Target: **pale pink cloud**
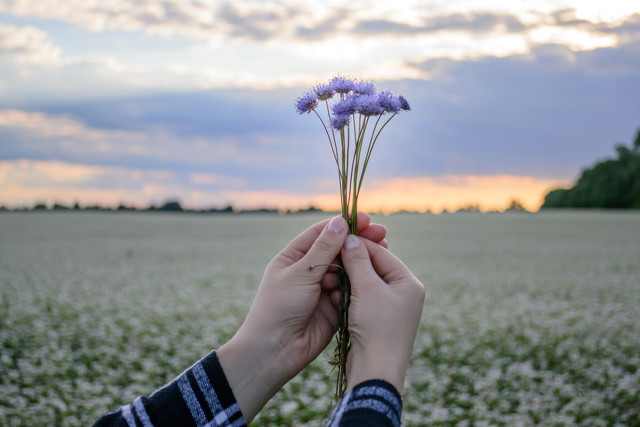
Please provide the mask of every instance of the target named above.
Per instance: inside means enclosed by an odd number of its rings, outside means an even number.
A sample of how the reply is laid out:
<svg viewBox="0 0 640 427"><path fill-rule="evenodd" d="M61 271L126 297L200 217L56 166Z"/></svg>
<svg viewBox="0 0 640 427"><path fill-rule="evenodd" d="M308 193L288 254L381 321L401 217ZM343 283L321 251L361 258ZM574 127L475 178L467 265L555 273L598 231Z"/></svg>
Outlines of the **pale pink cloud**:
<svg viewBox="0 0 640 427"><path fill-rule="evenodd" d="M0 23L0 59L9 58L21 64L56 65L60 64L60 59L62 48L54 44L47 32L32 26L20 27Z"/></svg>
<svg viewBox="0 0 640 427"><path fill-rule="evenodd" d="M38 201L71 203L75 201L112 205L125 201L134 204L158 203L170 198L180 200L188 207L206 207L232 204L237 208L245 209L265 207L284 210L305 208L311 205L327 210L339 210L338 192L330 189L321 193L296 192L283 189L265 190L244 190L244 181L213 174L190 174L188 180L181 183L173 172L158 170L143 170L120 167L93 166L54 161L17 160L13 161L0 161L0 203L12 205L33 203ZM372 181L365 184L360 195L359 209L371 212L390 212L403 209L415 211L430 211L454 210L466 205L476 205L483 211L504 209L511 200L518 199L528 210L538 210L546 193L551 189L570 185L565 181L525 176L503 175L450 175L441 177L409 177Z"/></svg>

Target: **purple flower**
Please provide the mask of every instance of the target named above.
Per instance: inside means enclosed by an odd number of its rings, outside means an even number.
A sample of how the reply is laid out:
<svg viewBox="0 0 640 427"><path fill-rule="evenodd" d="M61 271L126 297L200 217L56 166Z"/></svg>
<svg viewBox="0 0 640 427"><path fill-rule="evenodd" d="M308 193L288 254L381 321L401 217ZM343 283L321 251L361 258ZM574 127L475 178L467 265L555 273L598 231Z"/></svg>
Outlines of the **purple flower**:
<svg viewBox="0 0 640 427"><path fill-rule="evenodd" d="M380 106L385 112L394 113L398 113L402 108L402 103L399 97L397 97L390 92L386 91L378 94L378 102Z"/></svg>
<svg viewBox="0 0 640 427"><path fill-rule="evenodd" d="M402 96L400 95L398 98L401 104L401 109L405 111L407 111L411 110L410 106L406 99Z"/></svg>
<svg viewBox="0 0 640 427"><path fill-rule="evenodd" d="M339 130L349 125L350 121L350 115L346 115L342 114L340 115L334 115L331 119L330 123L333 128L337 130Z"/></svg>
<svg viewBox="0 0 640 427"><path fill-rule="evenodd" d="M327 100L332 98L335 92L335 90L331 84L317 84L319 85L315 86L314 91L317 96L318 100L323 101Z"/></svg>
<svg viewBox="0 0 640 427"><path fill-rule="evenodd" d="M314 93L308 92L299 98L296 102L296 111L300 114L309 113L316 108L318 102L317 97Z"/></svg>
<svg viewBox="0 0 640 427"><path fill-rule="evenodd" d="M362 95L371 95L375 94L376 90L375 85L371 82L363 81L361 82L355 83L354 86L353 90L355 94Z"/></svg>
<svg viewBox="0 0 640 427"><path fill-rule="evenodd" d="M357 108L357 112L365 116L373 116L382 114L384 111L378 102L376 95L360 95L353 98Z"/></svg>
<svg viewBox="0 0 640 427"><path fill-rule="evenodd" d="M334 116L348 116L353 114L357 112L358 106L356 101L356 97L348 96L333 105L332 109Z"/></svg>
<svg viewBox="0 0 640 427"><path fill-rule="evenodd" d="M331 80L329 84L334 89L335 93L346 94L353 90L354 86L354 82L346 77L338 76L334 76Z"/></svg>

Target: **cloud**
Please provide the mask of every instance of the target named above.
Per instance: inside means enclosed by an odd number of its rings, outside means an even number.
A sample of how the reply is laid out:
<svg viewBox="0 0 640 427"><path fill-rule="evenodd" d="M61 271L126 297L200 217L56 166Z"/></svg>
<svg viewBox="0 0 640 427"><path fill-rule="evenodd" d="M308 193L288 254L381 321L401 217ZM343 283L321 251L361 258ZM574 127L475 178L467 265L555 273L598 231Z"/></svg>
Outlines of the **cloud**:
<svg viewBox="0 0 640 427"><path fill-rule="evenodd" d="M212 180L212 176L179 173L175 171L154 169L140 169L118 166L102 166L56 161L44 161L24 159L0 161L0 200L5 204L15 206L32 204L37 201L50 204L57 202L68 204L78 202L82 205L99 204L109 206L115 206L122 202L138 206L145 206L173 198L178 198L193 205L223 205L228 202L224 194L227 189L243 187L241 181L218 175Z"/></svg>
<svg viewBox="0 0 640 427"><path fill-rule="evenodd" d="M407 114L398 139L403 142L412 135L420 135L422 142L411 144L412 156L399 161L399 154L389 150L381 154L392 164L401 164L406 173L420 175L427 169L433 174L485 174L504 173L571 179L585 166L608 154L616 141L628 141L639 125L640 109L640 45L633 44L612 48L605 48L584 52L575 52L562 45L541 45L526 54L502 58L483 58L470 61L430 60L415 65L433 77L430 81L405 86L414 111L421 111L419 122ZM388 171L391 175L402 173L399 167ZM398 84L395 88L400 91L404 85Z"/></svg>
<svg viewBox="0 0 640 427"><path fill-rule="evenodd" d="M53 65L59 64L60 60L61 48L55 45L46 32L32 26L20 27L0 23L0 64L10 61L26 64Z"/></svg>
<svg viewBox="0 0 640 427"><path fill-rule="evenodd" d="M128 2L125 8L118 0L90 3L80 0L68 0L62 3L56 0L41 0L34 2L19 0L6 0L0 6L0 13L60 20L94 31L116 30L123 31L144 31L150 33L201 39L215 40L219 43L226 39L246 39L263 43L275 39L290 39L314 40L358 34L365 37L394 35L400 37L414 36L444 32L466 32L472 34L485 34L490 32L523 33L544 25L579 28L590 31L618 34L633 32L637 34L637 18L633 15L623 22L597 22L575 17L575 9L567 8L552 10L548 16L544 13L533 14L529 11L508 12L485 9L490 5L481 3L463 13L455 10L455 6L434 8L410 6L410 13L398 5L382 5L371 1L345 7L331 2L308 4L292 1L272 2L268 1L242 0L231 2L197 0L193 1L167 0L162 1L142 0Z"/></svg>
<svg viewBox="0 0 640 427"><path fill-rule="evenodd" d="M358 22L353 29L355 33L365 36L379 36L383 35L410 36L448 31L452 32L461 31L476 34L483 34L494 31L499 31L519 33L524 31L529 27L522 23L519 18L513 15L478 11L480 12L447 14L423 19L421 25L414 25L381 19Z"/></svg>
<svg viewBox="0 0 640 427"><path fill-rule="evenodd" d="M117 96L129 93L142 94L160 91L191 91L206 88L238 87L267 88L310 84L336 71L380 79L429 78L404 64L444 57L460 60L527 53L537 45L553 43L568 46L574 51L632 43L639 38L640 17L637 13L599 19L592 16L577 16L574 8L545 12L524 11L515 6L507 10L487 9L489 4L474 3L474 9L462 12L454 5L425 6L388 4L370 1L345 6L337 2L305 3L294 1L265 1L243 0L231 2L211 1L152 0L88 2L80 0L43 0L37 1L7 0L0 3L0 13L19 17L18 22L34 23L39 26L16 27L0 23L0 105L16 107L35 102L50 104L60 99L71 100ZM81 44L69 42L69 38L81 37L91 30L91 44L98 48L99 54ZM146 49L142 56L135 55L139 48ZM155 51L160 44L165 50L160 54ZM122 43L126 39L135 40L131 45Z"/></svg>
<svg viewBox="0 0 640 427"><path fill-rule="evenodd" d="M323 17L314 16L315 19L305 19L306 22L297 27L293 33L294 36L303 40L318 41L339 33L339 30L347 24L351 18L351 12L347 9L337 9L327 14Z"/></svg>
<svg viewBox="0 0 640 427"><path fill-rule="evenodd" d="M134 188L141 182L171 182L177 177L174 172L158 170L145 170L122 167L98 166L56 161L42 161L23 159L7 161L0 161L0 182L4 185L23 185L32 187L43 186L52 186L63 187L79 185L86 187L106 187L127 189Z"/></svg>
<svg viewBox="0 0 640 427"><path fill-rule="evenodd" d="M220 175L188 174L183 176L173 171L98 166L56 161L20 160L0 161L0 200L4 205L16 206L32 204L36 202L73 204L77 202L84 206L95 204L115 206L121 203L140 206L160 203L165 200L179 198L186 206L197 207L224 206L230 203L237 208L247 209L265 207L281 209L301 209L311 205L329 210L338 210L338 192L297 191L289 189L256 190L242 187L242 183ZM359 208L366 211L387 212L403 209L438 212L444 209L454 210L465 205L476 204L483 210L504 209L511 199L519 199L530 211L539 208L544 193L567 182L523 176L492 175L482 176L459 176L394 178L385 180L375 180L363 187Z"/></svg>
<svg viewBox="0 0 640 427"><path fill-rule="evenodd" d="M124 166L139 169L165 169L191 175L190 182L205 187L237 187L251 185L258 188L290 181L292 176L305 174L309 178L296 180L296 185L304 186L321 168L315 167L310 159L325 147L319 144L302 150L293 124L289 130L273 128L272 120L266 112L262 120L267 128L261 127L258 119L254 125L247 121L250 116L232 115L215 118L215 111L210 111L194 120L181 123L179 117L174 122L164 119L179 111L180 104L173 105L170 101L154 104L162 114L155 116L156 110L146 117L139 112L132 117L120 116L127 119L92 125L69 113L63 114L0 108L0 159L19 159L52 160L74 163L109 166ZM122 105L134 112L145 104L126 101ZM179 112L187 117L198 109L194 105L193 109ZM290 119L297 119L288 108ZM229 108L223 103L218 109ZM226 123L226 127L214 125Z"/></svg>
<svg viewBox="0 0 640 427"><path fill-rule="evenodd" d="M282 29L282 24L297 14L297 9L267 2L245 1L230 3L222 2L166 0L161 2L149 0L130 1L125 5L117 1L106 1L98 3L90 3L80 0L69 0L62 3L56 0L41 0L33 4L20 0L7 0L0 8L0 12L8 13L18 16L32 16L69 22L92 31L119 30L124 31L145 31L152 34L175 35L187 37L203 38L223 36L250 38L258 40L272 37Z"/></svg>
<svg viewBox="0 0 640 427"><path fill-rule="evenodd" d="M601 21L599 22L577 17L577 10L572 8L567 8L554 11L550 14L551 20L551 24L555 26L562 27L582 28L590 32L597 32L636 37L640 34L640 13L635 13L625 16L624 19L620 19L613 21Z"/></svg>

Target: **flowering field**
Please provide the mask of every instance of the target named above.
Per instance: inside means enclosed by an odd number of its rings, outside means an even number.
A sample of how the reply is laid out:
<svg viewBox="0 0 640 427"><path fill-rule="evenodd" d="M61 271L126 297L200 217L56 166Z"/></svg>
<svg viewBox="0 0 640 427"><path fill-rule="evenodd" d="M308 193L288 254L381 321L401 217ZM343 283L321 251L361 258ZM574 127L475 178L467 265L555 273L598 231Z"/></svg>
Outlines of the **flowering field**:
<svg viewBox="0 0 640 427"><path fill-rule="evenodd" d="M425 284L427 291L424 314L404 392L404 423L408 425L640 425L640 214L583 212L547 212L539 214L511 214L399 215L375 218L389 227L389 245ZM0 425L88 425L101 415L161 386L231 336L244 318L266 263L296 234L320 216L212 216L78 213L0 214ZM255 425L320 425L326 414L335 380L331 373L324 354L275 397L256 420Z"/></svg>

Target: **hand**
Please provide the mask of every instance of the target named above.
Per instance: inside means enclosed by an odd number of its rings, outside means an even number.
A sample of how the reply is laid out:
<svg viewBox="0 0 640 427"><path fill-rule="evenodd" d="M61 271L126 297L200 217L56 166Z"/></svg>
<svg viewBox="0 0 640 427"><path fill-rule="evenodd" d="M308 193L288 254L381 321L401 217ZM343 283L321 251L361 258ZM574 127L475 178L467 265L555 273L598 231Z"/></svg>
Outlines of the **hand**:
<svg viewBox="0 0 640 427"><path fill-rule="evenodd" d="M337 330L338 316L334 305L339 298L336 269L326 265L336 263L348 232L346 221L339 216L314 225L298 236L271 261L266 270L250 311L242 326L232 339L218 350L218 357L246 421L249 422L275 393L318 355L326 347ZM370 224L369 215L358 213L358 233L377 246L386 247L386 230L382 225Z"/></svg>
<svg viewBox="0 0 640 427"><path fill-rule="evenodd" d="M383 379L392 384L401 393L421 317L425 294L424 287L402 262L387 250L382 247L355 236L347 236L342 254L342 261L351 281L351 295L349 313L349 327L351 346L347 362L347 373L348 389L364 381L372 379Z"/></svg>

